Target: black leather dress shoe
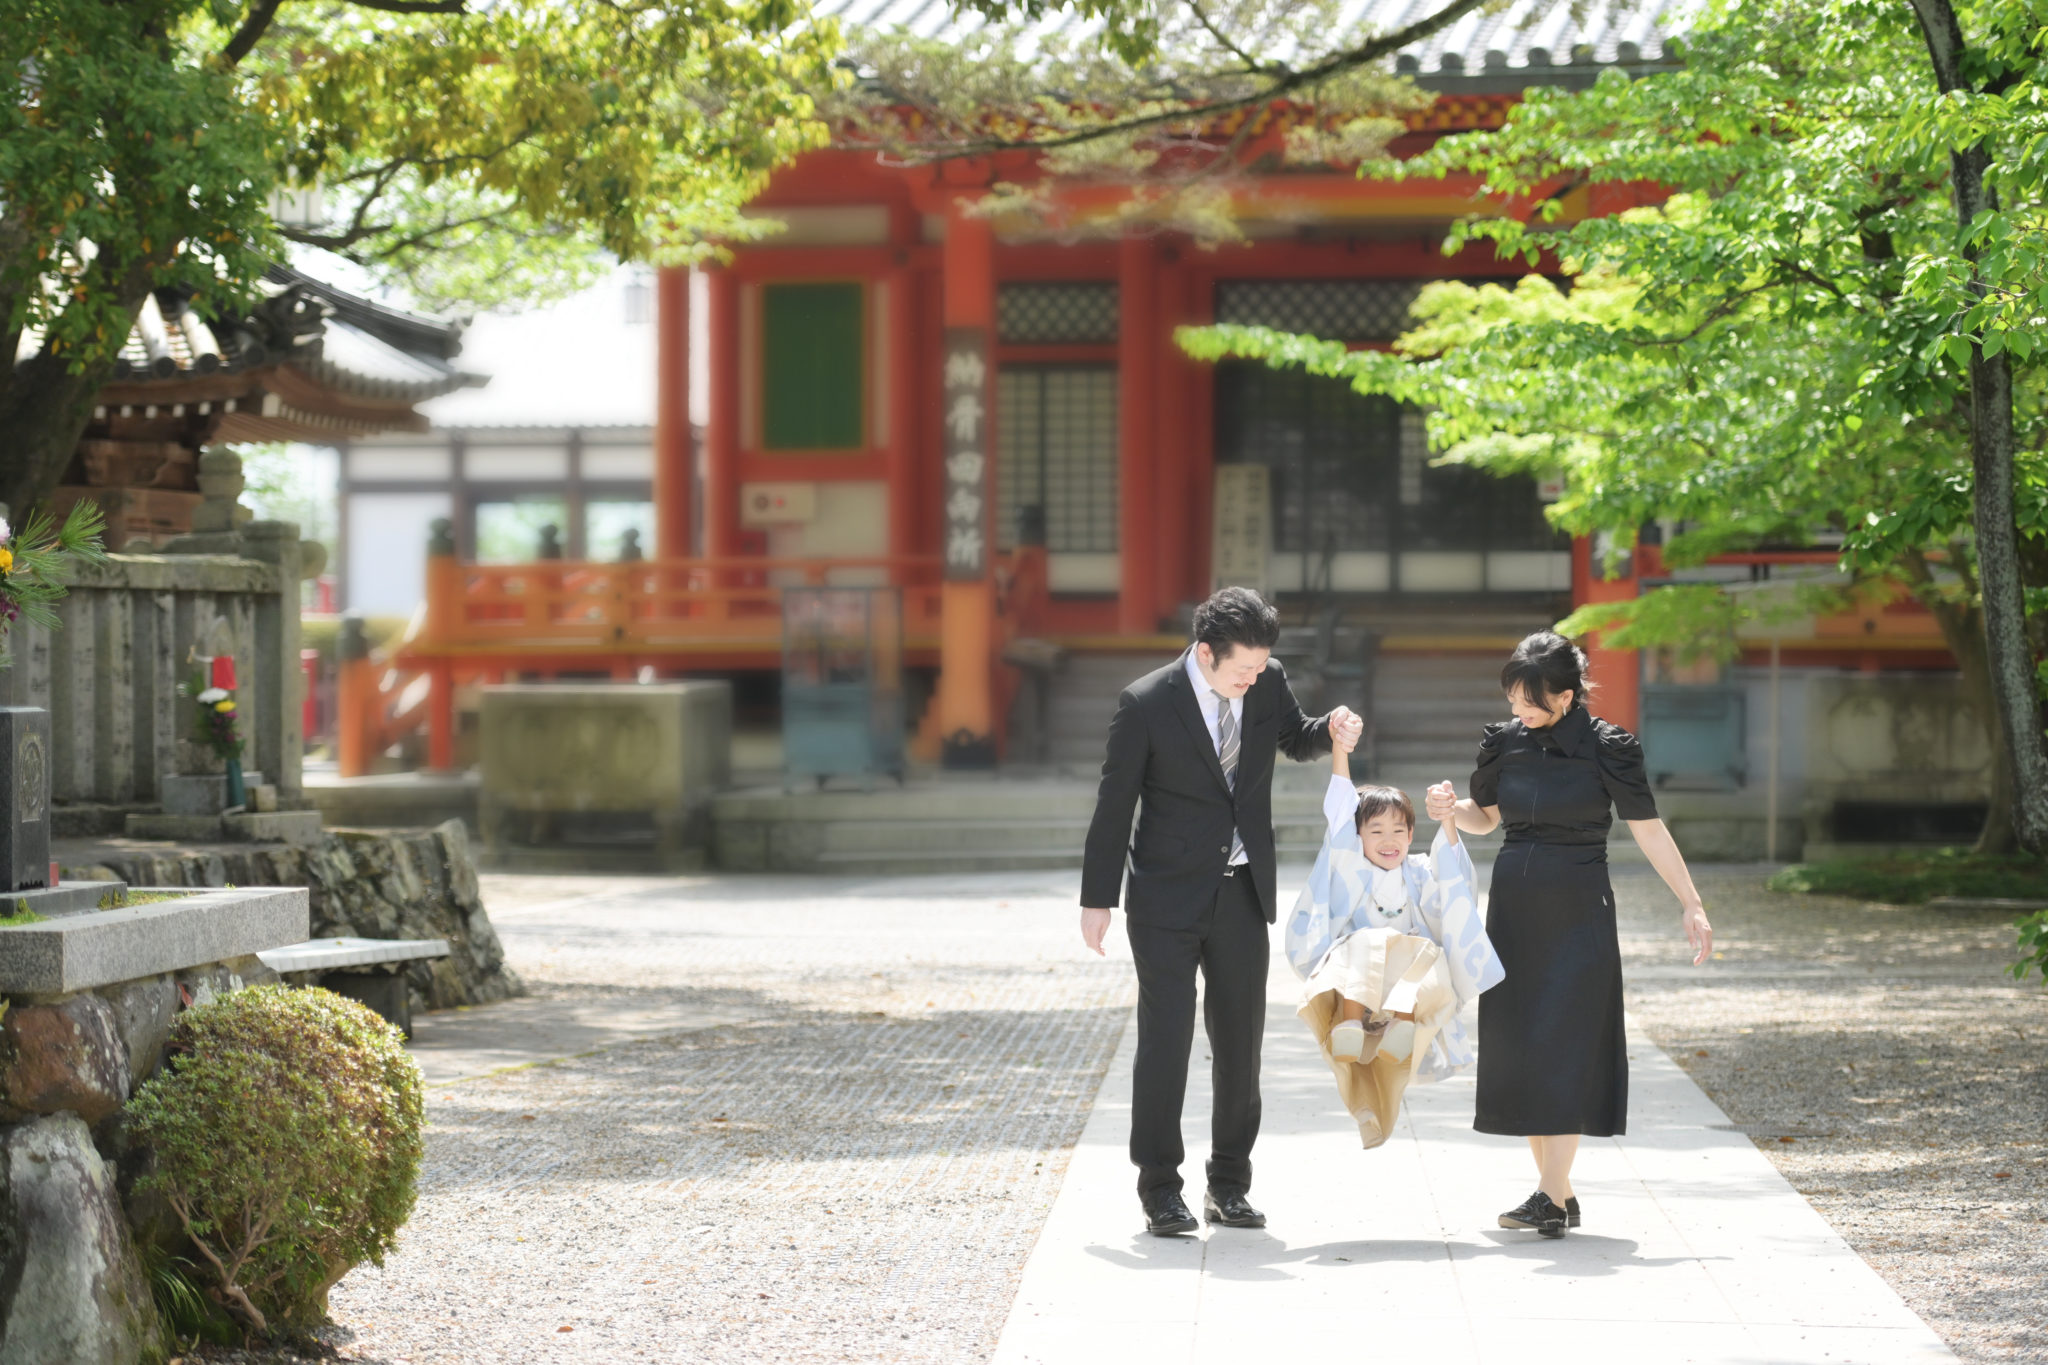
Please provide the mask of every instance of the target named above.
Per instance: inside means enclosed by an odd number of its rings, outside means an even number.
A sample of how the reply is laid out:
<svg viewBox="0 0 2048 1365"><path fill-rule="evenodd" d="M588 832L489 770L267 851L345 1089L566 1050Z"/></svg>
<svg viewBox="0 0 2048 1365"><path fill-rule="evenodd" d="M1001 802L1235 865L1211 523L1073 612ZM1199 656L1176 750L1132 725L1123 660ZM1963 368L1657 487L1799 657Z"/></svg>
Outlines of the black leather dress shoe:
<svg viewBox="0 0 2048 1365"><path fill-rule="evenodd" d="M1177 1191L1166 1191L1144 1197L1142 1201L1146 1218L1146 1231L1152 1235L1163 1237L1180 1235L1196 1231L1199 1225Z"/></svg>
<svg viewBox="0 0 2048 1365"><path fill-rule="evenodd" d="M1578 1199L1574 1196L1567 1199L1565 1206L1567 1217L1567 1227L1572 1228L1577 1228L1581 1226L1581 1212Z"/></svg>
<svg viewBox="0 0 2048 1365"><path fill-rule="evenodd" d="M1205 1219L1210 1224L1238 1228L1262 1228L1267 1224L1265 1215L1251 1206L1243 1193L1218 1194L1212 1191L1205 1194Z"/></svg>
<svg viewBox="0 0 2048 1365"><path fill-rule="evenodd" d="M1559 1205L1539 1189L1516 1208L1499 1215L1498 1226L1506 1228L1535 1230L1545 1238L1563 1238L1569 1215L1566 1208Z"/></svg>

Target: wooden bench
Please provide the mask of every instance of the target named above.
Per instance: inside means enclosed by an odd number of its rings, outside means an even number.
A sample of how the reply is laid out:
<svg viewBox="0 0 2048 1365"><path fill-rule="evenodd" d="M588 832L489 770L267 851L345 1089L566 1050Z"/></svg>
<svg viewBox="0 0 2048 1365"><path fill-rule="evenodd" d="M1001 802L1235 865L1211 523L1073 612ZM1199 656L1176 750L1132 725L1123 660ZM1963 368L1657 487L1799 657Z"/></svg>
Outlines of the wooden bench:
<svg viewBox="0 0 2048 1365"><path fill-rule="evenodd" d="M324 987L360 1002L400 1029L406 1038L411 1038L410 992L404 969L409 962L449 956L450 950L446 940L389 940L343 937L318 939L262 951L258 959L294 985Z"/></svg>

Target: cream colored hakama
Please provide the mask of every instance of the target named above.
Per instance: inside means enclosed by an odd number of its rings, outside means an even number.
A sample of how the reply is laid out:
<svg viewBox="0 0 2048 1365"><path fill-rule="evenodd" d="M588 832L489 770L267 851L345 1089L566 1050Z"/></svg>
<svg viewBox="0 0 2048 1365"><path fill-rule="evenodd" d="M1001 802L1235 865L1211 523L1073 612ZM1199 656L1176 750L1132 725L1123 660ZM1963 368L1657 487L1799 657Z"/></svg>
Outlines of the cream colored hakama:
<svg viewBox="0 0 2048 1365"><path fill-rule="evenodd" d="M1444 1026L1454 1020L1459 1004L1441 948L1425 937L1382 929L1358 930L1335 945L1304 984L1304 1000L1297 1012L1307 1022L1334 1073L1343 1105L1358 1123L1365 1148L1377 1146L1388 1138L1398 1117L1403 1095ZM1363 1004L1368 1014L1365 1047L1357 1062L1333 1055L1330 1033L1339 1021L1344 998ZM1410 1048L1397 1058L1386 1044L1388 1026L1396 1012L1414 1015L1414 1035Z"/></svg>

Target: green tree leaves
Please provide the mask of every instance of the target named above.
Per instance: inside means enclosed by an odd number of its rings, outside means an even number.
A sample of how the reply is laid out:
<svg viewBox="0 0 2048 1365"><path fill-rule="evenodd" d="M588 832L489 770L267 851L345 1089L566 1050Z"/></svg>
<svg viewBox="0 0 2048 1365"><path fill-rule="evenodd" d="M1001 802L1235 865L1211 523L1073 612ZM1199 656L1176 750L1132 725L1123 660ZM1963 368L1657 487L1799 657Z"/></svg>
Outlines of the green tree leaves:
<svg viewBox="0 0 2048 1365"><path fill-rule="evenodd" d="M837 31L791 0L502 0L467 11L462 0L0 0L0 268L0 338L12 357L27 332L35 358L0 375L0 499L21 508L54 488L146 295L164 289L189 298L202 317L233 316L288 240L336 251L426 305L459 309L528 303L576 287L607 257L678 261L759 232L740 213L774 167L827 137L815 100L839 85ZM317 187L330 210L324 221L274 223L269 209L278 186Z"/></svg>
<svg viewBox="0 0 2048 1365"><path fill-rule="evenodd" d="M1649 521L1675 526L1664 556L1681 569L1712 553L1766 544L1840 545L1843 581L1902 580L1934 611L1986 710L2038 750L2031 664L2009 688L2009 654L1987 653L1982 568L2008 572L2012 541L1980 566L1983 528L2011 517L2026 585L2048 587L2048 428L2037 350L2048 307L2043 234L2048 218L2048 14L2039 3L1965 5L1960 18L1977 44L1960 55L1982 86L1938 82L1918 9L1937 15L1945 0L1823 0L1817 3L1713 6L1691 36L1685 68L1632 81L1611 71L1587 91L1532 90L1502 130L1447 139L1400 169L1406 177L1477 174L1490 194L1534 209L1477 216L1452 230L1447 249L1481 241L1544 272L1513 287L1430 286L1393 354L1353 353L1313 340L1217 328L1188 339L1190 352L1297 364L1425 407L1438 458L1509 472L1563 470L1567 489L1549 513L1561 528L1627 545ZM1573 617L1574 628L1604 628L1609 640L1725 646L1731 619L1762 608L1759 599L1679 587ZM1656 204L1566 224L1555 208L1575 189ZM1956 156L1973 148L1995 193L1959 218ZM2048 652L2048 621L2035 610L2025 621L2035 662ZM1986 469L2011 483L1987 495Z"/></svg>

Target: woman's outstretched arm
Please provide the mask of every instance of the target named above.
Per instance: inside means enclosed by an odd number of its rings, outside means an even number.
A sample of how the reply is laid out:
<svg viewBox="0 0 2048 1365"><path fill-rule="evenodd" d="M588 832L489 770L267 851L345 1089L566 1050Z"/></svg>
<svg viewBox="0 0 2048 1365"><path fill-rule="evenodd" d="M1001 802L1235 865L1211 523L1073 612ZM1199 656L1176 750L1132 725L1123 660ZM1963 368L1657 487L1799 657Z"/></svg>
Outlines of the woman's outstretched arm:
<svg viewBox="0 0 2048 1365"><path fill-rule="evenodd" d="M1459 830L1476 835L1491 834L1500 824L1500 814L1498 806L1480 807L1471 797L1458 800L1454 809L1454 819Z"/></svg>
<svg viewBox="0 0 2048 1365"><path fill-rule="evenodd" d="M1627 821L1633 837L1647 858L1679 901L1682 914L1682 925L1688 941L1695 950L1694 965L1702 965L1712 955L1713 933L1704 911L1702 899L1696 889L1682 855L1668 829L1660 818Z"/></svg>

